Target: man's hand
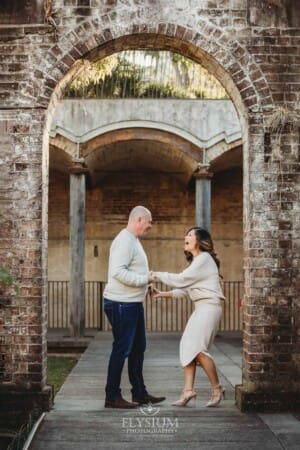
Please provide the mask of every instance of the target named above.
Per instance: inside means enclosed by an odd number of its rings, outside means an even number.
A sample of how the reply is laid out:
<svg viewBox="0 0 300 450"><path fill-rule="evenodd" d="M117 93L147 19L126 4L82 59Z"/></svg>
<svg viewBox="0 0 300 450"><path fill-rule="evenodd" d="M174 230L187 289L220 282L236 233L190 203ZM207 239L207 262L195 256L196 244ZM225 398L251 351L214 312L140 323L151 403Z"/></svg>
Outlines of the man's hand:
<svg viewBox="0 0 300 450"><path fill-rule="evenodd" d="M149 274L149 277L148 282L151 283L155 281L156 281L156 279L155 275L153 271L152 270Z"/></svg>
<svg viewBox="0 0 300 450"><path fill-rule="evenodd" d="M154 289L152 285L150 285L152 284L148 285L148 293L151 299L152 299L153 293L153 289Z"/></svg>
<svg viewBox="0 0 300 450"><path fill-rule="evenodd" d="M161 292L156 288L152 285L149 285L148 288L148 294L149 294L151 299L158 297Z"/></svg>
<svg viewBox="0 0 300 450"><path fill-rule="evenodd" d="M162 292L156 288L154 287L152 287L151 290L151 298L157 298L162 296Z"/></svg>

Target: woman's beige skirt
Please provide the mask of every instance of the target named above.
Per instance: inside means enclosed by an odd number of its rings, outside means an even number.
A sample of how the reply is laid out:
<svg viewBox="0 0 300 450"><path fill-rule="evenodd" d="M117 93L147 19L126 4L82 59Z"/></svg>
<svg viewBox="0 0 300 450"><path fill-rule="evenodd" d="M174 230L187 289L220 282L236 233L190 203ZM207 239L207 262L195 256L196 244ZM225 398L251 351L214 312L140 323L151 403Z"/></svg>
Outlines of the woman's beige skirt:
<svg viewBox="0 0 300 450"><path fill-rule="evenodd" d="M212 345L220 323L222 312L222 307L220 303L208 303L204 300L195 302L195 309L188 321L180 342L180 361L183 367L184 367L194 360L197 354L203 353L210 357L209 350Z"/></svg>

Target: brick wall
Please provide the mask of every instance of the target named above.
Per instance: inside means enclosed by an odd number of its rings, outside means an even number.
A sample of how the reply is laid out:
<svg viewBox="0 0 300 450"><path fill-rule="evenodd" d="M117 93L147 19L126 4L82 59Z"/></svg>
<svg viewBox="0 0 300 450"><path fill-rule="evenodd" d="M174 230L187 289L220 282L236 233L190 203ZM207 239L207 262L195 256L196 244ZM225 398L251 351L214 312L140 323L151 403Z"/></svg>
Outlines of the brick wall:
<svg viewBox="0 0 300 450"><path fill-rule="evenodd" d="M125 2L98 0L84 1L54 0L46 23L40 21L38 0L31 19L26 18L22 25L18 14L10 16L10 26L6 26L8 10L0 9L0 59L1 185L0 208L1 214L0 243L1 261L5 261L20 278L23 296L16 307L14 298L8 299L6 327L1 316L2 335L8 336L7 326L13 326L40 327L37 336L39 343L34 344L28 334L24 346L23 361L19 368L7 366L5 376L11 385L1 384L1 393L13 386L21 390L42 389L45 384L44 344L45 318L43 311L43 276L42 264L46 256L47 235L41 224L46 222L47 194L47 144L42 145L42 127L47 107L46 122L55 110L55 100L60 97L67 82L83 65L79 58L95 59L126 48L145 47L172 49L197 60L214 73L228 91L239 113L243 135L244 168L243 173L244 195L244 263L246 283L243 386L237 390L237 400L242 409L259 409L289 407L295 402L299 388L299 253L299 182L299 159L294 155L299 149L299 133L288 133L281 146L283 158L279 163L267 157L264 146L266 120L280 105L293 110L299 103L300 42L299 15L295 2L282 1L279 7L269 0L217 0L201 1L201 5L185 0L179 2L132 0ZM15 360L19 349L11 345L2 348ZM32 354L41 362L29 367ZM45 210L42 214L42 196ZM256 14L258 6L262 12Z"/></svg>
<svg viewBox="0 0 300 450"><path fill-rule="evenodd" d="M244 361L243 374L247 391L267 390L266 396L253 394L251 398L238 395L238 402L243 403L245 409L253 408L261 410L274 410L283 405L287 408L296 407L297 401L293 394L287 395L286 390L298 389L299 369L299 329L297 311L299 303L299 278L298 271L299 245L298 241L299 227L296 218L299 213L298 193L294 191L295 187L295 180L299 180L298 163L292 151L293 144L286 144L281 147L284 154L282 161L265 163L263 149L264 135L258 131L259 127L255 124L249 129L258 145L253 151L253 173L250 189L250 199L252 206L249 228L245 233L245 257L246 295L244 337ZM278 396L274 396L274 392L269 392L270 386L277 391ZM284 139L287 143L291 136L285 136ZM292 143L298 145L296 138Z"/></svg>
<svg viewBox="0 0 300 450"><path fill-rule="evenodd" d="M46 303L44 284L46 273L42 263L42 235L43 231L42 218L42 139L44 111L27 109L14 111L0 111L1 147L0 171L1 213L1 235L0 244L1 250L0 263L10 268L14 276L19 280L21 294L17 295L12 291L0 291L0 396L9 392L22 392L30 397L29 404L35 403L45 389L46 377ZM2 400L0 410L0 417L4 407L5 415L9 410L10 399Z"/></svg>

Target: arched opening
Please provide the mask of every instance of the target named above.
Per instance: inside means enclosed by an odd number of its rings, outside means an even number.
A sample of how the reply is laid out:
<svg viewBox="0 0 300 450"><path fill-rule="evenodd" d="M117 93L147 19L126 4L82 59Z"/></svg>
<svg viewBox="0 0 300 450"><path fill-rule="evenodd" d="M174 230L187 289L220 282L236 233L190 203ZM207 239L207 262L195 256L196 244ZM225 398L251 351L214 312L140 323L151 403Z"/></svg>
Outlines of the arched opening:
<svg viewBox="0 0 300 450"><path fill-rule="evenodd" d="M243 287L242 257L242 161L240 125L234 108L221 85L198 64L175 53L156 51L139 50L122 52L99 61L76 77L67 91L73 98L61 101L51 127L50 154L50 171L59 170L59 162L55 155L60 148L71 156L62 171L71 170L70 160L82 158L87 171L86 250L85 281L90 284L106 282L108 252L113 233L108 231L113 223L113 232L125 226L128 212L135 204L146 203L153 213L155 228L145 243L150 263L165 270L180 271L184 262L180 256L182 251L180 241L186 229L195 222L195 205L200 204L194 188L198 182L193 178L199 167L206 164L214 167L213 200L212 232L216 237L217 251L227 260L223 270L225 278L225 288L230 300L221 327L226 330L240 330L242 325L239 305ZM50 208L49 221L49 281L65 286L69 279L69 268L68 180L66 176L64 186L58 187L60 177L51 178ZM85 322L102 329L105 325L96 321L99 306L87 306L96 299L86 300L86 310L93 319ZM66 325L67 318L62 305L60 314L50 306L50 324L52 315L57 317L56 327ZM175 331L177 317L173 316L163 329L150 325L152 331ZM182 331L190 311L185 311L185 317L177 331ZM67 303L67 299L51 299L51 304ZM154 68L146 62L149 58L157 62ZM212 95L222 99L202 99ZM66 204L62 205L59 198L65 198ZM60 226L64 216L65 226ZM54 179L58 183L55 190ZM59 320L64 315L64 321Z"/></svg>
<svg viewBox="0 0 300 450"><path fill-rule="evenodd" d="M241 139L243 146L243 152L241 152L241 148L233 157L235 164L240 164L241 160L241 155L243 154L244 168L243 176L244 196L248 202L248 175L247 171L248 151L248 132L247 115L245 102L250 106L256 103L255 92L251 93L249 103L248 100L249 95L243 94L245 100L241 96L238 88L233 80L232 76L211 56L193 43L183 41L174 37L163 35L142 34L138 36L131 35L110 41L86 54L85 58L91 61L95 61L115 52L126 49L137 48L168 49L189 57L195 61L200 63L215 75L221 82L230 96L238 114L241 127ZM61 98L65 88L72 78L84 69L84 63L78 62L65 76L56 88L53 94L48 110L47 125L45 134L46 140L45 152L47 152L47 137L50 124L55 113L56 104L58 99ZM218 160L212 156L210 162L215 159L216 171L218 171ZM247 207L244 211L244 221L247 222L247 211ZM219 162L219 170L222 166L222 162L220 157ZM220 150L215 149L216 154L220 154ZM94 246L98 250L94 254L98 254L99 246ZM228 179L229 181L232 177L229 172ZM241 181L242 176L240 171L239 177Z"/></svg>

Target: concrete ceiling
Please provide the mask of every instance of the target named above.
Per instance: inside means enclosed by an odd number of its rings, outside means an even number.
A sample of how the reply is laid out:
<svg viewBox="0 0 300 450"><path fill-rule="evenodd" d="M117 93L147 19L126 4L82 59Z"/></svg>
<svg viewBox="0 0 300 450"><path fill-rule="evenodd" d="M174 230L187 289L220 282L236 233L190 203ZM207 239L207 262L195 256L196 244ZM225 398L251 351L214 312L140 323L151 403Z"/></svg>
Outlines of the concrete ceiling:
<svg viewBox="0 0 300 450"><path fill-rule="evenodd" d="M88 155L85 160L91 176L93 185L100 183L102 179L110 173L124 171L128 172L159 173L166 173L171 174L184 184L187 183L191 175L197 166L197 162L189 156L168 143L153 141L148 141L132 140L130 141L120 142L100 147Z"/></svg>
<svg viewBox="0 0 300 450"><path fill-rule="evenodd" d="M50 170L59 172L63 173L67 173L69 172L71 167L72 167L72 156L63 149L59 147L55 146L55 144L51 142L49 150L49 168Z"/></svg>
<svg viewBox="0 0 300 450"><path fill-rule="evenodd" d="M212 173L215 173L230 169L230 168L243 167L243 156L242 147L240 144L239 146L232 148L226 152L217 157L213 160L210 163L210 169Z"/></svg>
<svg viewBox="0 0 300 450"><path fill-rule="evenodd" d="M154 173L159 174L165 173L174 176L181 184L187 185L197 167L197 163L202 160L200 148L197 156L195 148L190 148L191 144L182 140L178 141L178 137L168 134L167 138L158 139L156 135L150 136L146 139L136 139L132 136L121 141L119 135L115 142L113 138L103 139L99 136L82 145L82 152L89 174L89 181L92 187L99 184L108 176L123 172L130 174L136 172L148 174ZM66 141L66 137L60 136L50 140L50 170L68 174L72 165L72 159L76 150L75 146L70 146ZM210 160L210 168L213 173L220 172L235 167L242 167L242 147L239 140L236 147L231 144L230 149ZM197 160L191 156L196 156Z"/></svg>

